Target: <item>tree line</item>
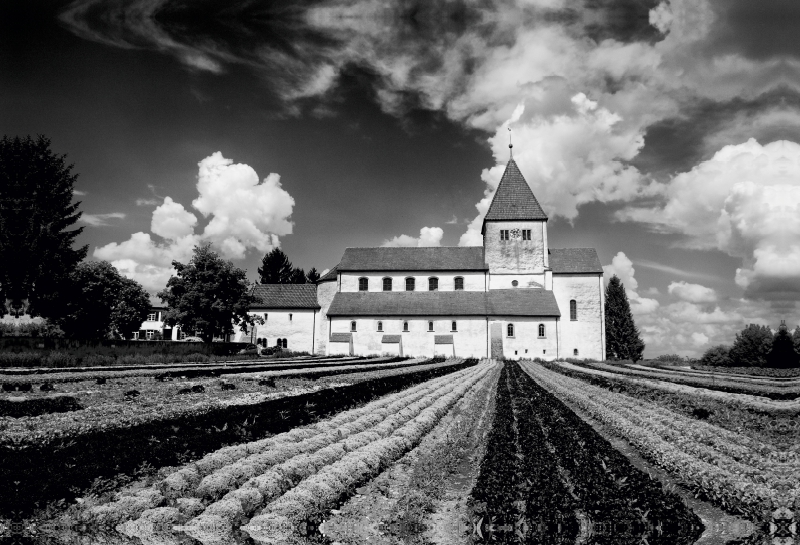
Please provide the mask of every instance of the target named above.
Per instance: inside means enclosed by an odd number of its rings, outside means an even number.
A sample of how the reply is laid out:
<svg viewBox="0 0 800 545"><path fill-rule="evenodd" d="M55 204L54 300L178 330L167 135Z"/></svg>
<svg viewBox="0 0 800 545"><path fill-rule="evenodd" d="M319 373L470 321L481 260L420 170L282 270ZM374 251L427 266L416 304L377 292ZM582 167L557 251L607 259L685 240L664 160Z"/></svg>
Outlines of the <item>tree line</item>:
<svg viewBox="0 0 800 545"><path fill-rule="evenodd" d="M800 366L800 326L796 327L790 334L788 328L783 322L774 334L767 325L749 324L736 335L732 345L717 345L710 348L704 353L700 361L705 365L729 367L737 366L750 367L761 367L792 368Z"/></svg>
<svg viewBox="0 0 800 545"><path fill-rule="evenodd" d="M41 317L45 322L26 326L17 333L88 340L107 338L130 338L146 319L151 309L150 296L139 283L122 275L108 261L86 261L88 246L72 248L83 227L74 227L81 217L80 202L74 202L74 185L78 177L64 155L53 153L49 139L43 136L21 138L4 136L0 141L0 315ZM176 273L157 295L167 306L164 321L168 327L178 326L184 331L198 332L207 343L217 336L233 333L234 324L244 328L255 322L246 312L252 302L252 286L243 270L224 260L207 245L195 247L189 263L171 262ZM276 248L264 256L258 271L261 283L314 283L321 277L315 268L308 271L293 266L284 252ZM9 327L0 327L0 334L9 334Z"/></svg>

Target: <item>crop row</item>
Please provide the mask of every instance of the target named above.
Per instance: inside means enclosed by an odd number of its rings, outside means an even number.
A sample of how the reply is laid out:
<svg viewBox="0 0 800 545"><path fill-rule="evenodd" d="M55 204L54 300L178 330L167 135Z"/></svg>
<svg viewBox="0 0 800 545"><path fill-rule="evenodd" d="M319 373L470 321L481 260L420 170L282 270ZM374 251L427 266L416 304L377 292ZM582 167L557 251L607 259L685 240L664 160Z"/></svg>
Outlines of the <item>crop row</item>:
<svg viewBox="0 0 800 545"><path fill-rule="evenodd" d="M244 405L203 405L199 411L189 407L184 411L165 415L157 404L133 415L122 406L120 411L105 411L106 419L99 419L84 430L78 426L71 433L58 440L35 442L22 432L18 441L0 449L0 489L12 491L6 495L0 495L0 513L31 508L38 502L62 498L69 499L95 479L130 472L145 462L156 467L174 465L191 453L202 455L222 446L289 430L372 400L377 396L407 388L414 384L474 365L475 361L450 360L446 362L390 370L372 371L359 377L359 382L346 385L331 383L328 388ZM85 411L19 419L23 422L44 422L56 432L66 417L74 417ZM46 437L53 435L45 429L41 434ZM25 455L19 455L20 449L24 449Z"/></svg>
<svg viewBox="0 0 800 545"><path fill-rule="evenodd" d="M727 368L711 368L713 370L689 368L679 368L653 367L637 364L625 364L626 368L642 371L663 373L671 375L694 377L701 377L739 381L748 384L787 385L800 384L800 377L794 376L780 376L758 375L737 373L728 371Z"/></svg>
<svg viewBox="0 0 800 545"><path fill-rule="evenodd" d="M196 514L183 528L186 533L204 543L218 541L249 519L260 507L267 505L266 509L249 523L250 533L260 535L259 526L280 523L285 531L296 532L298 524L315 516L320 510L334 505L349 487L364 480L399 457L424 435L458 398L488 373L490 366L483 365L476 369L469 369L388 397L305 429L299 429L263 441L242 445L243 449L224 449L167 477L157 488L166 494L159 503L166 502L167 506L141 512L141 517L117 527L127 535L142 537L149 532L153 517L160 520L169 512L177 520ZM111 522L129 514L131 505L155 501L156 495L147 490L134 497L121 498L116 504L95 508L94 515ZM225 464L200 480L200 475L221 464ZM175 497L189 492L193 495Z"/></svg>
<svg viewBox="0 0 800 545"><path fill-rule="evenodd" d="M505 449L487 452L473 496L476 515L491 523L481 528L485 540L501 543L571 543L585 541L589 525L601 541L613 538L615 543L668 543L693 542L702 530L699 519L686 508L677 496L663 491L660 484L634 468L626 458L554 396L542 388L516 364L509 364L505 385L501 382L498 392L498 411L495 422L500 427L494 436L506 444ZM514 469L515 474L496 479L504 464ZM508 403L500 403L502 388L508 388ZM501 436L516 433L516 442Z"/></svg>
<svg viewBox="0 0 800 545"><path fill-rule="evenodd" d="M592 417L607 425L618 435L627 439L648 459L679 477L701 495L712 500L733 513L746 515L753 520L761 520L777 498L775 484L784 482L786 474L774 472L775 464L764 461L760 465L765 469L759 470L733 460L730 456L715 449L727 441L718 437L728 434L722 431L712 434L710 425L700 425L673 413L674 424L663 418L647 418L651 408L646 404L561 375L532 364L525 364L525 369L560 397L575 404ZM796 467L795 476L788 482L790 495L797 495ZM705 435L705 444L699 443Z"/></svg>

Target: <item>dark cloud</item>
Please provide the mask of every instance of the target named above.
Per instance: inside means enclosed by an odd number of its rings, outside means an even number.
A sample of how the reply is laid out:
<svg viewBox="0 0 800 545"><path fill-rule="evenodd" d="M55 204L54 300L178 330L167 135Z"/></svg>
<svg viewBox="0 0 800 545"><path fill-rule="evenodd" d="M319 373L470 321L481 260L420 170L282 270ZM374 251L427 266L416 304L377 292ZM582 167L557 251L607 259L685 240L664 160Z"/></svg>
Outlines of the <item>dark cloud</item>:
<svg viewBox="0 0 800 545"><path fill-rule="evenodd" d="M714 9L717 15L717 22L711 41L713 51L738 53L749 58L761 60L779 57L800 57L797 45L797 30L800 23L800 3L794 0L775 0L763 1L741 0L714 0Z"/></svg>

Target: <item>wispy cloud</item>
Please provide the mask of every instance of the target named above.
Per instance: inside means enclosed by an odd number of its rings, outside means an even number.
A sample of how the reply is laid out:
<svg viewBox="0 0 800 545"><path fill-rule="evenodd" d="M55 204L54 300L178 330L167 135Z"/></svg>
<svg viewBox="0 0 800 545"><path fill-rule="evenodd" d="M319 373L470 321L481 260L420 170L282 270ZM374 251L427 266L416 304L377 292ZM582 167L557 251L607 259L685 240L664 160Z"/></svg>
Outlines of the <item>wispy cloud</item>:
<svg viewBox="0 0 800 545"><path fill-rule="evenodd" d="M113 212L115 213L97 214L82 214L80 221L81 221L92 227L98 227L111 225L107 220L114 219L124 219L127 214L119 212Z"/></svg>
<svg viewBox="0 0 800 545"><path fill-rule="evenodd" d="M458 224L459 222L459 221L456 215L454 214L451 219L445 222L446 224L451 225Z"/></svg>
<svg viewBox="0 0 800 545"><path fill-rule="evenodd" d="M157 199L153 199L137 198L135 202L137 206L154 206L158 205L160 201Z"/></svg>
<svg viewBox="0 0 800 545"><path fill-rule="evenodd" d="M73 189L73 195L78 196L84 196L88 193L87 192Z"/></svg>
<svg viewBox="0 0 800 545"><path fill-rule="evenodd" d="M701 278L709 280L719 280L718 276L693 271L689 271L666 265L653 261L636 259L635 263L638 266L646 268L670 273L679 277L684 277Z"/></svg>

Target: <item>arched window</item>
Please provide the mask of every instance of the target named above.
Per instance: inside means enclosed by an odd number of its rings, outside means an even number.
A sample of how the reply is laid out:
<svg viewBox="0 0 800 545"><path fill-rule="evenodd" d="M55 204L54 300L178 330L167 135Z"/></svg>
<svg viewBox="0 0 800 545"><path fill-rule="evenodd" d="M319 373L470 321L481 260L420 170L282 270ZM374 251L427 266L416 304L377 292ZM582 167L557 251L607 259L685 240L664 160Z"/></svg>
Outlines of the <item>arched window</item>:
<svg viewBox="0 0 800 545"><path fill-rule="evenodd" d="M436 277L430 277L429 280L429 291L438 291L438 278Z"/></svg>
<svg viewBox="0 0 800 545"><path fill-rule="evenodd" d="M388 278L383 278L383 291L392 291L392 279L387 277Z"/></svg>
<svg viewBox="0 0 800 545"><path fill-rule="evenodd" d="M434 323L433 321L429 321L428 324L428 331L434 331Z"/></svg>
<svg viewBox="0 0 800 545"><path fill-rule="evenodd" d="M383 325L382 321L378 321L377 324L377 330L378 332L382 332L383 330Z"/></svg>
<svg viewBox="0 0 800 545"><path fill-rule="evenodd" d="M414 291L415 289L415 278L411 277L409 277L405 279L405 290L408 291Z"/></svg>
<svg viewBox="0 0 800 545"><path fill-rule="evenodd" d="M573 355L578 357L579 353L578 349L574 349L573 351Z"/></svg>
<svg viewBox="0 0 800 545"><path fill-rule="evenodd" d="M282 342L282 346L284 349L288 348L288 341L285 337Z"/></svg>
<svg viewBox="0 0 800 545"><path fill-rule="evenodd" d="M368 291L368 284L369 286L368 278L364 277L360 277L362 278L359 278L359 291Z"/></svg>
<svg viewBox="0 0 800 545"><path fill-rule="evenodd" d="M454 282L454 287L455 291L464 290L464 278L462 277L455 277Z"/></svg>
<svg viewBox="0 0 800 545"><path fill-rule="evenodd" d="M350 325L351 327L351 332L355 332L356 330L356 321L351 321Z"/></svg>
<svg viewBox="0 0 800 545"><path fill-rule="evenodd" d="M276 347L278 348L282 348L282 339L278 338L276 342Z"/></svg>
<svg viewBox="0 0 800 545"><path fill-rule="evenodd" d="M451 330L453 331L457 331L457 323L456 321L452 321L451 323L452 327Z"/></svg>
<svg viewBox="0 0 800 545"><path fill-rule="evenodd" d="M403 330L404 332L408 332L409 330L409 323L406 321L404 321L403 324Z"/></svg>
<svg viewBox="0 0 800 545"><path fill-rule="evenodd" d="M545 325L543 324L539 324L538 329L538 335L540 338L544 338L545 336Z"/></svg>
<svg viewBox="0 0 800 545"><path fill-rule="evenodd" d="M508 324L507 327L507 336L510 337L514 337L514 324Z"/></svg>
<svg viewBox="0 0 800 545"><path fill-rule="evenodd" d="M577 305L576 300L572 299L574 300L570 300L569 306L570 308L570 320L572 321L576 321L577 319Z"/></svg>

